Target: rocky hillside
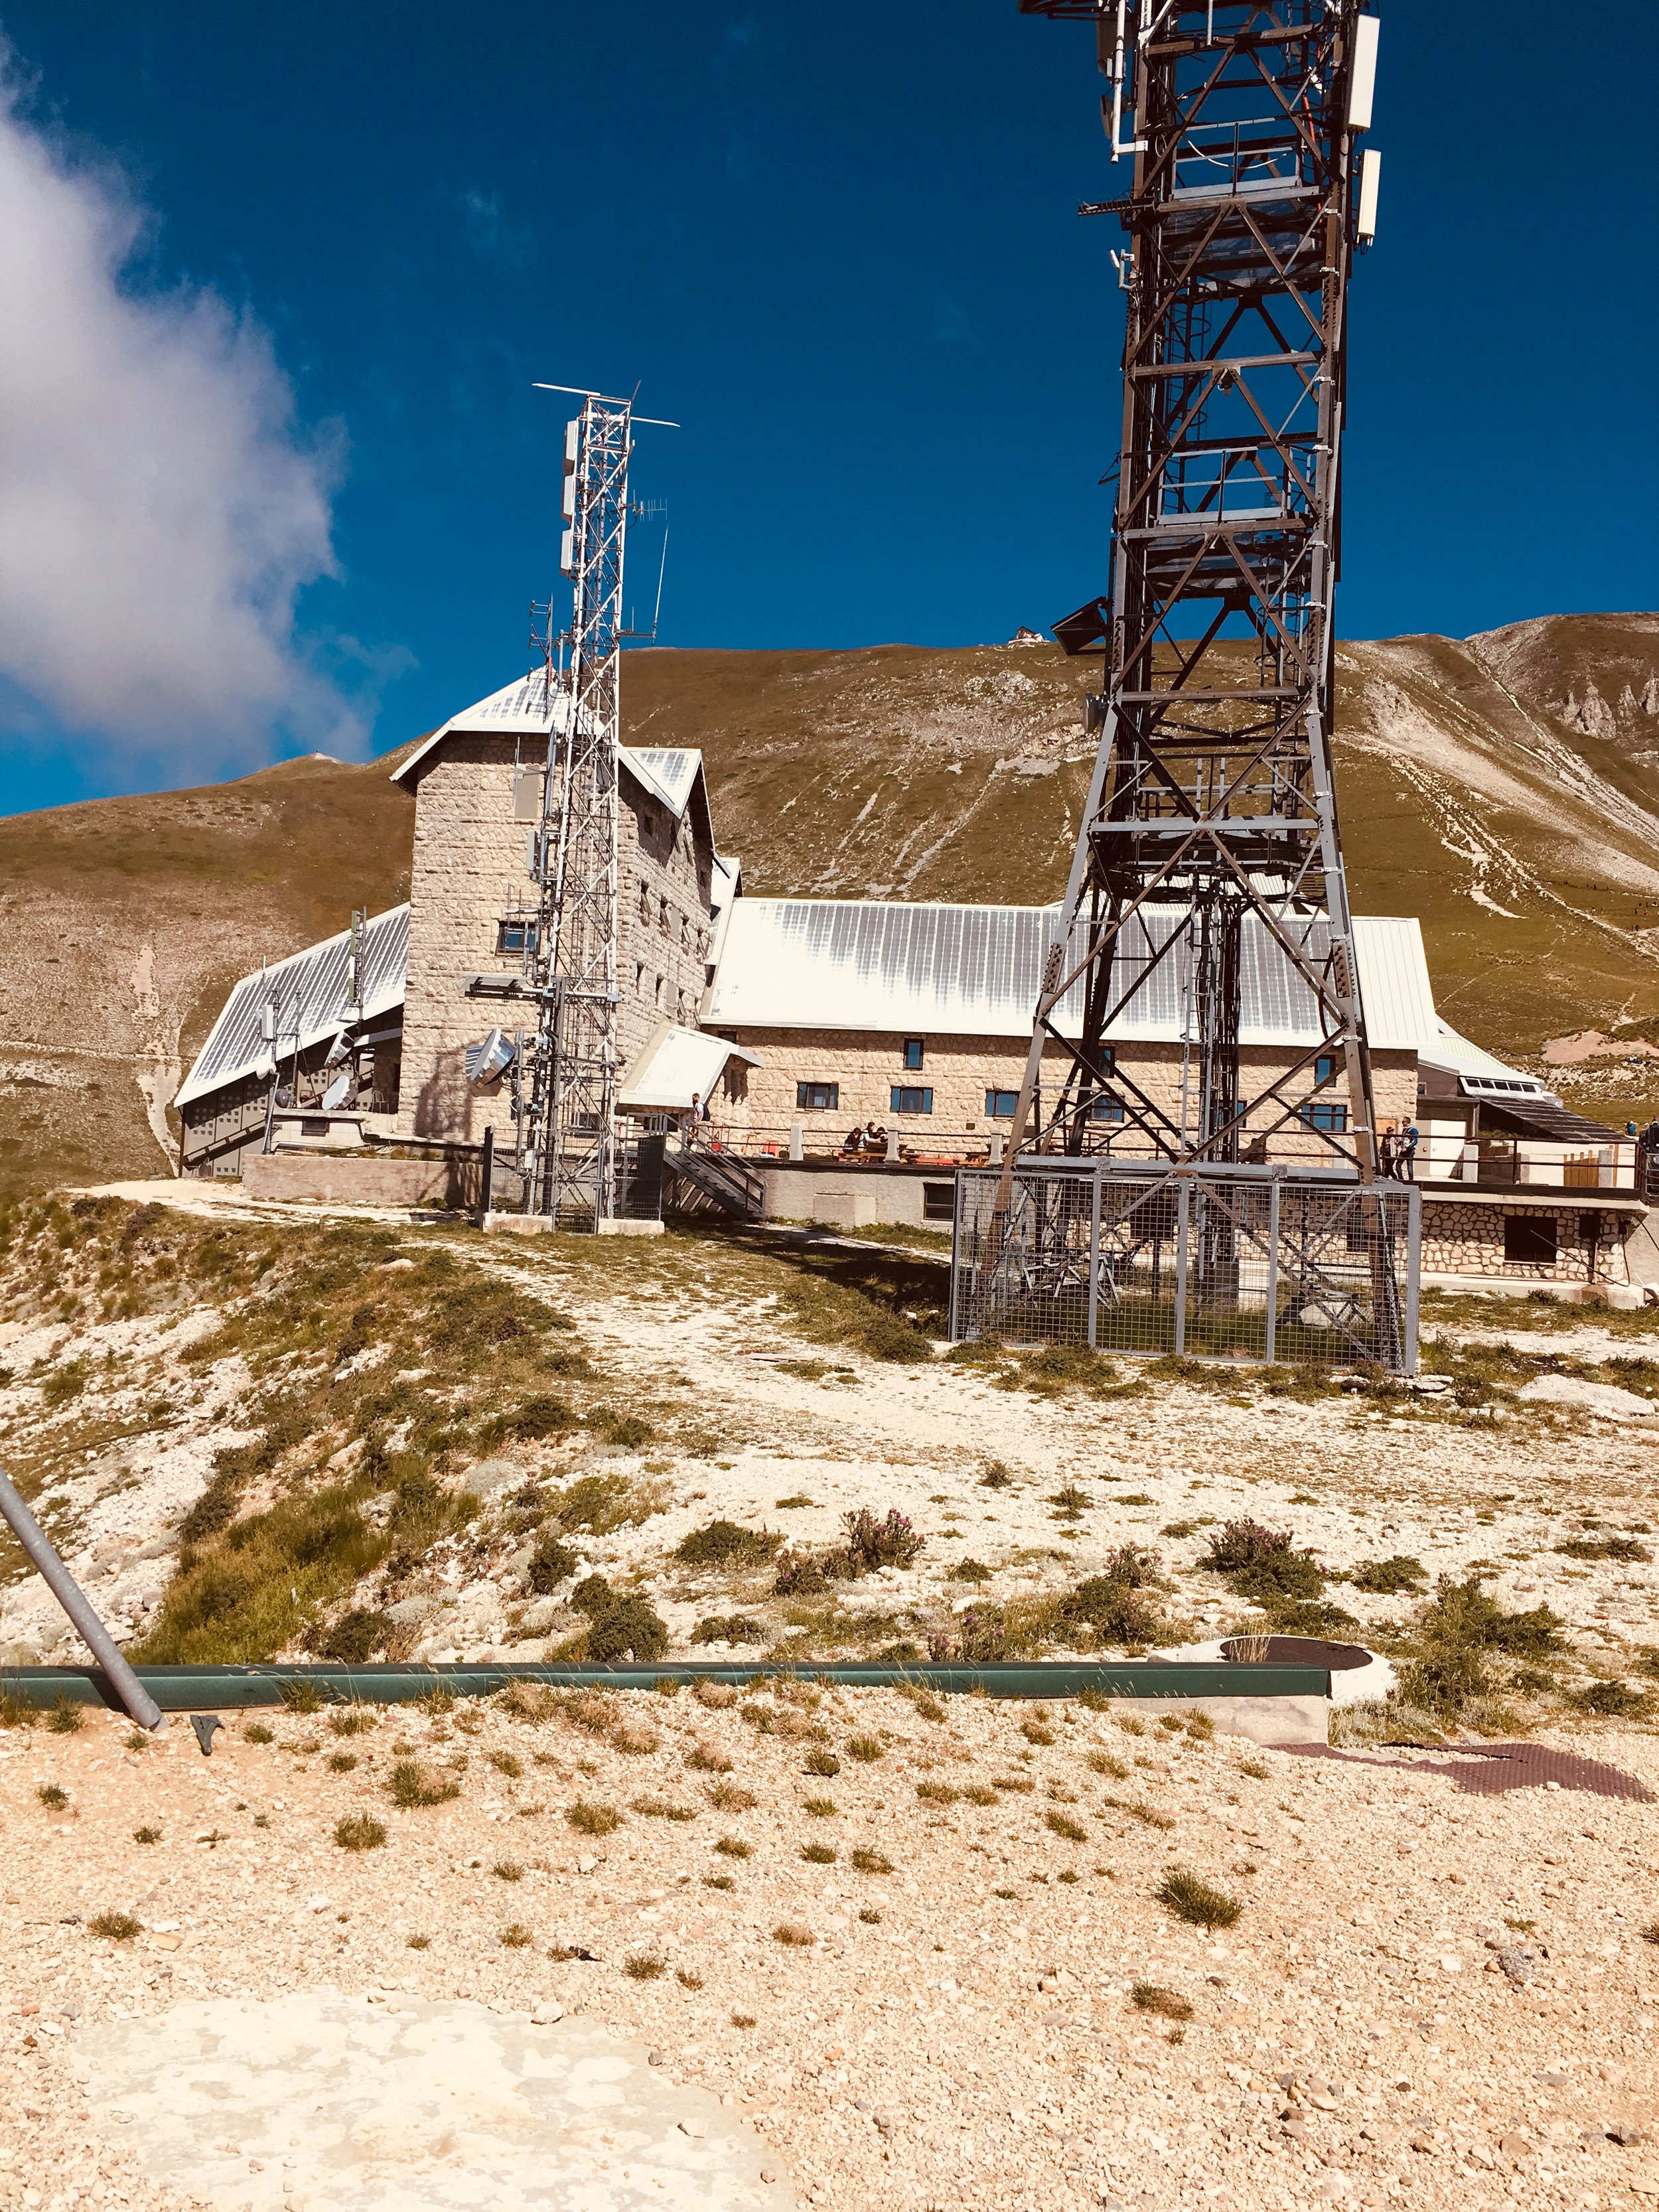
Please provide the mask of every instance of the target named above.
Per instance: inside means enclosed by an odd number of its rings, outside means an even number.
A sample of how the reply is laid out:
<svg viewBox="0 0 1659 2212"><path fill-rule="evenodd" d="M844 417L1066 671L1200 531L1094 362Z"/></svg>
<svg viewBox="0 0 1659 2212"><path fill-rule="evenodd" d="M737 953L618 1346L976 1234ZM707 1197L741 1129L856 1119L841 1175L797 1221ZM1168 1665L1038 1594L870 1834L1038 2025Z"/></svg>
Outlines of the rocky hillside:
<svg viewBox="0 0 1659 2212"><path fill-rule="evenodd" d="M1659 1031L1659 616L1553 617L1457 641L1433 635L1346 645L1339 654L1338 777L1355 901L1363 910L1421 915L1443 1010L1492 1049L1525 1058L1558 1035L1595 1028L1619 1041ZM0 825L0 1189L156 1170L164 1162L165 1103L234 975L343 927L353 905L384 906L405 894L412 808L380 763L349 766L312 758L217 787L63 808ZM630 658L623 694L631 739L701 745L707 753L721 844L741 855L750 892L1023 902L1053 896L1062 881L1089 772L1079 700L1098 671L1042 644L944 652L899 646L841 652L647 651ZM1559 1078L1589 1110L1647 1111L1650 1063L1625 1067L1621 1046Z"/></svg>

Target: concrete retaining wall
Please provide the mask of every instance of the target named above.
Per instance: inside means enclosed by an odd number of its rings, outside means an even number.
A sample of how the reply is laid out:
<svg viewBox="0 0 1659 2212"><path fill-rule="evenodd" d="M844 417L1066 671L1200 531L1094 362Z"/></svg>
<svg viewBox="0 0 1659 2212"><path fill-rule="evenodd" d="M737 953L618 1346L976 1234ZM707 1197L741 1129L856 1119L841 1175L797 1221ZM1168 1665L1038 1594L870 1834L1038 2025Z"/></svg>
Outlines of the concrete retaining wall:
<svg viewBox="0 0 1659 2212"><path fill-rule="evenodd" d="M243 1188L252 1197L290 1201L345 1204L408 1209L415 1206L469 1207L477 1204L480 1170L476 1159L386 1158L320 1152L311 1154L247 1153L243 1159Z"/></svg>

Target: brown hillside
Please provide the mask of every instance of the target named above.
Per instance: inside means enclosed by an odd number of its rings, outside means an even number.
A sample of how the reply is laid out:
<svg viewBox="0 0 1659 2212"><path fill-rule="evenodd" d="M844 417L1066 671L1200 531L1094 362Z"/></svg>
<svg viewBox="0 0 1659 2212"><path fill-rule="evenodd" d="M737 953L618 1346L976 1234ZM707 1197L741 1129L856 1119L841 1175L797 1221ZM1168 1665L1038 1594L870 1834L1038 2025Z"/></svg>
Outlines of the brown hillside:
<svg viewBox="0 0 1659 2212"><path fill-rule="evenodd" d="M1339 652L1338 780L1354 896L1362 911L1419 914L1446 1017L1496 1051L1526 1057L1553 1034L1659 1018L1659 616L1551 617L1459 641L1434 636L1348 644ZM161 1108L235 974L343 927L354 903L380 908L406 894L411 804L387 779L392 757L363 766L307 760L197 792L102 801L0 823L0 1187L156 1170ZM1099 672L1047 646L942 650L894 646L854 651L644 651L629 657L623 693L629 741L700 745L706 753L721 847L742 856L750 892L1026 902L1053 897L1062 884L1091 757L1079 734L1079 697ZM1647 1101L1602 1064L1577 1103L1626 1116Z"/></svg>
<svg viewBox="0 0 1659 2212"><path fill-rule="evenodd" d="M313 757L217 787L93 802L0 820L0 1194L45 1181L82 1183L109 1176L161 1173L173 1155L164 1108L236 975L345 926L354 904L379 909L407 896L413 803L387 780L386 764L342 764Z"/></svg>

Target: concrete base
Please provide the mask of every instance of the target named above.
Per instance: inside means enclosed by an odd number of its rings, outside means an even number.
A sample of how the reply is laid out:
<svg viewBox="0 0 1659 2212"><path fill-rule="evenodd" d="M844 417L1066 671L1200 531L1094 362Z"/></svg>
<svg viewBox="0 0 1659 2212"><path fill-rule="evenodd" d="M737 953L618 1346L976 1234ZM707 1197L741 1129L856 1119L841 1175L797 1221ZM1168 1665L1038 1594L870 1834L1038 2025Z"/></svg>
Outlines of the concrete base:
<svg viewBox="0 0 1659 2212"><path fill-rule="evenodd" d="M149 2180L228 2212L317 2212L349 2206L356 2212L790 2212L797 2201L776 2154L706 2089L677 2086L648 2062L646 2050L550 2002L540 2021L469 2001L428 2001L390 1991L376 2001L324 1987L260 2001L247 1996L188 2002L145 2019L96 2022L79 2034L74 2057L98 2130L136 2155Z"/></svg>
<svg viewBox="0 0 1659 2212"><path fill-rule="evenodd" d="M479 1170L475 1160L447 1158L385 1158L364 1152L331 1153L321 1149L309 1154L248 1152L242 1158L242 1189L249 1197L293 1202L337 1203L369 1206L464 1208L475 1201Z"/></svg>
<svg viewBox="0 0 1659 2212"><path fill-rule="evenodd" d="M661 1218L646 1219L612 1218L599 1221L596 1225L599 1236L647 1237L662 1236L665 1232L665 1225Z"/></svg>
<svg viewBox="0 0 1659 2212"><path fill-rule="evenodd" d="M1480 1292L1490 1296L1520 1298L1540 1293L1559 1302L1605 1307L1615 1310L1638 1310L1649 1302L1659 1302L1659 1291L1650 1297L1641 1285L1595 1282L1553 1282L1425 1272L1421 1278L1422 1287L1457 1294Z"/></svg>
<svg viewBox="0 0 1659 2212"><path fill-rule="evenodd" d="M1331 1701L1320 1696L1237 1697L1218 1696L1185 1699L1112 1698L1112 1713L1133 1712L1155 1719L1185 1711L1199 1711L1209 1716L1218 1735L1241 1737L1267 1747L1328 1742Z"/></svg>
<svg viewBox="0 0 1659 2212"><path fill-rule="evenodd" d="M856 1188L813 1193L811 1218L817 1225L846 1229L887 1225L896 1218L893 1202L878 1186Z"/></svg>
<svg viewBox="0 0 1659 2212"><path fill-rule="evenodd" d="M536 1235L552 1232L555 1225L548 1217L513 1212L491 1212L483 1215L480 1225L485 1233L496 1234Z"/></svg>

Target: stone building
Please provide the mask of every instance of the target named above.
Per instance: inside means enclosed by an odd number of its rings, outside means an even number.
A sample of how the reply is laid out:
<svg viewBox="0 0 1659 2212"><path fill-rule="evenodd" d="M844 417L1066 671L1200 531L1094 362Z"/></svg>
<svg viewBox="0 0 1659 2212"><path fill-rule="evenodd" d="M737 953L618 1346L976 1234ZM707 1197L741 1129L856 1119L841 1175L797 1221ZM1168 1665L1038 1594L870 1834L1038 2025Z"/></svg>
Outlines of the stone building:
<svg viewBox="0 0 1659 2212"><path fill-rule="evenodd" d="M948 1221L957 1164L1000 1158L1022 1075L1051 909L744 897L738 865L717 854L701 754L654 747L623 750L619 781L619 1110L638 1120L711 1103L704 1178L719 1202L720 1158L731 1167L726 1196L770 1218L863 1224ZM244 1176L269 1195L473 1206L482 1132L511 1141L507 1073L468 1081L466 1048L533 1019L529 1002L511 994L533 907L526 841L538 812L549 728L539 680L516 683L450 720L394 771L416 799L410 903L238 983L179 1093L182 1173ZM1648 1228L1647 1166L1627 1138L1572 1114L1544 1087L1459 1036L1437 1017L1419 925L1408 918L1357 917L1354 928L1381 1124L1419 1127L1425 1281L1500 1288L1659 1284L1659 1241ZM1352 1118L1343 1066L1321 1053L1310 995L1259 924L1247 921L1243 953L1244 1060L1285 1074L1286 1109L1278 1125L1246 1130L1245 1158L1292 1165L1324 1164ZM1154 964L1158 989L1110 1038L1115 1078L1190 1123L1196 1054L1189 978L1174 950ZM1146 1150L1121 1102L1105 1098L1097 1111L1107 1144L1126 1157ZM890 1134L893 1158L845 1159L844 1137L872 1121ZM1152 961L1170 924L1152 914L1143 957ZM274 1041L262 1010L278 1006Z"/></svg>
<svg viewBox="0 0 1659 2212"><path fill-rule="evenodd" d="M800 1129L805 1150L834 1151L852 1127L873 1121L896 1135L902 1154L969 1157L1009 1130L1026 1059L1034 1006L1055 909L744 897L732 908L705 1024L759 1056L760 1066L729 1069L720 1113L735 1143L753 1150ZM1312 1053L1321 1039L1312 994L1253 917L1245 922L1241 1051L1253 1083L1275 1069L1286 1079L1286 1109L1245 1134L1278 1159L1331 1165L1334 1153L1320 1133L1345 1133L1352 1118L1341 1060ZM1416 1107L1419 1042L1435 1030L1432 994L1417 922L1367 916L1355 923L1379 1117L1407 1123ZM1120 1124L1126 1152L1141 1146L1123 1102L1139 1093L1178 1122L1194 1123L1197 1055L1189 963L1176 953L1157 963L1133 1021L1114 1025L1109 1053L1123 1095L1097 1108L1109 1147ZM1076 1036L1083 1016L1080 986L1059 1007L1057 1026ZM1154 945L1170 925L1152 917Z"/></svg>
<svg viewBox="0 0 1659 2212"><path fill-rule="evenodd" d="M528 876L527 835L539 816L550 717L567 709L537 676L510 685L454 717L416 749L394 774L416 799L398 1133L472 1143L490 1123L507 1134L509 1073L469 1083L465 1050L496 1025L507 1034L533 1024L533 1007L509 997L537 898ZM708 982L717 911L734 887L732 871L716 856L701 754L693 750L624 749L619 775L618 1042L624 1071L667 1030L696 1028Z"/></svg>

